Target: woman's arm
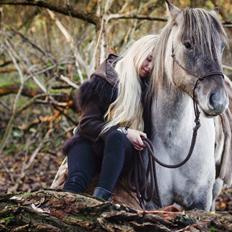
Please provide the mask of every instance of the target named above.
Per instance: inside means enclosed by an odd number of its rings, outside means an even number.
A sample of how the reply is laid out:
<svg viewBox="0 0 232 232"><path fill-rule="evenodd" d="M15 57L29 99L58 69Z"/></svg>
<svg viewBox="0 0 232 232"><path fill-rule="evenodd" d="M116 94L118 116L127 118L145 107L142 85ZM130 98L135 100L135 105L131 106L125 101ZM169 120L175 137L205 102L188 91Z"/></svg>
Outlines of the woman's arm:
<svg viewBox="0 0 232 232"><path fill-rule="evenodd" d="M92 141L96 141L99 137L100 133L102 130L105 124L105 122L102 113L100 109L99 103L96 101L90 101L85 107L82 111L81 120L80 118L79 127L79 131L80 135L89 139Z"/></svg>
<svg viewBox="0 0 232 232"><path fill-rule="evenodd" d="M106 123L104 117L105 109L109 107L110 101L105 101L103 99L112 95L112 86L108 84L105 80L100 77L95 76L90 80L83 84L80 89L78 96L80 103L81 114L81 118L79 124L79 131L80 135L89 139L92 141L96 141L100 136L104 138L104 134L100 135L101 132ZM107 133L117 128L117 126L111 128ZM110 92L107 94L105 93Z"/></svg>

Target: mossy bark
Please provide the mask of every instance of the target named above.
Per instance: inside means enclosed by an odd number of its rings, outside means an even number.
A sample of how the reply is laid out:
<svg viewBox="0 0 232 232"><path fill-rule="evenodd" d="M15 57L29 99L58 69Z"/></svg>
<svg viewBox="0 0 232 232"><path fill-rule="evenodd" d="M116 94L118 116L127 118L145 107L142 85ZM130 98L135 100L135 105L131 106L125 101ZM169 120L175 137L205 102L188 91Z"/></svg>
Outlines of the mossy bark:
<svg viewBox="0 0 232 232"><path fill-rule="evenodd" d="M132 209L124 205L115 204L108 202L102 202L88 196L49 190L42 190L37 192L27 193L22 193L15 195L0 195L0 231L50 231L54 232L63 231L140 231L215 231L232 231L232 221L231 212L227 212L223 211L214 213L201 211L174 212L162 211L145 212Z"/></svg>

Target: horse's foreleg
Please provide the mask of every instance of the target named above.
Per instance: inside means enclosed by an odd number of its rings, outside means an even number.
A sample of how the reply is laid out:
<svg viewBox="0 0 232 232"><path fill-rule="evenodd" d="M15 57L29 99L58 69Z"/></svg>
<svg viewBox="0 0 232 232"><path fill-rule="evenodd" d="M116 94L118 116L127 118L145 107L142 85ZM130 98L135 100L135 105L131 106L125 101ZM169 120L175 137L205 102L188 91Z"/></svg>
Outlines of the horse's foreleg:
<svg viewBox="0 0 232 232"><path fill-rule="evenodd" d="M213 186L213 198L211 208L210 210L213 211L215 211L215 205L216 199L219 195L221 193L223 186L223 180L221 178L217 178L215 181L214 185Z"/></svg>

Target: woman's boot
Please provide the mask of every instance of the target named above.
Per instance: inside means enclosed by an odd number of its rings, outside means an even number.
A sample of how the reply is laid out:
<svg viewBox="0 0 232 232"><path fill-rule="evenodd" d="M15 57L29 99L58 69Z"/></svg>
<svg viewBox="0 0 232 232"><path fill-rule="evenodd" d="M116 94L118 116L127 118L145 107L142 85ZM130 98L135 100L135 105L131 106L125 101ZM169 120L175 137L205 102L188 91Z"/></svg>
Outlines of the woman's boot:
<svg viewBox="0 0 232 232"><path fill-rule="evenodd" d="M97 187L94 189L93 196L101 200L106 201L111 200L112 193L104 188L100 187Z"/></svg>

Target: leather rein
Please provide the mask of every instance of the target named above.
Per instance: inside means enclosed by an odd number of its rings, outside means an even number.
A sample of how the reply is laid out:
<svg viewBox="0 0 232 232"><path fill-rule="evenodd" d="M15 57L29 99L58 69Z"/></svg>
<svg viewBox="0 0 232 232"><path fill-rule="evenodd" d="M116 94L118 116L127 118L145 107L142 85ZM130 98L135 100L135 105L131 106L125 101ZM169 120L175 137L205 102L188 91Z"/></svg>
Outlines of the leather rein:
<svg viewBox="0 0 232 232"><path fill-rule="evenodd" d="M195 91L200 80L201 82L204 78L212 76L217 75L224 77L222 72L212 72L207 74L203 76L199 76L194 73L186 68L182 65L180 63L176 58L173 47L172 45L172 52L171 56L173 59L173 68L175 63L189 74L196 77L197 79L194 85L193 90L193 103L195 118L194 122L195 124L192 135L191 144L187 155L184 160L176 164L167 164L161 161L156 157L155 153L154 148L151 141L146 138L142 138L148 152L148 159L145 163L142 156L144 156L143 152L139 152L137 159L135 162L134 170L130 174L129 178L134 181L129 182L129 186L134 190L135 190L141 207L144 208L144 201L149 201L153 200L157 206L157 207L161 208L162 204L159 192L159 188L157 179L156 166L156 162L163 167L173 169L178 168L184 165L191 157L196 143L197 133L200 126L200 112L199 110ZM135 188L131 187L134 185Z"/></svg>

